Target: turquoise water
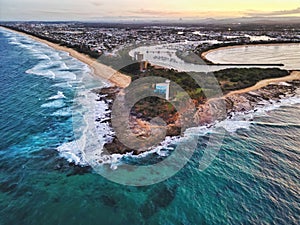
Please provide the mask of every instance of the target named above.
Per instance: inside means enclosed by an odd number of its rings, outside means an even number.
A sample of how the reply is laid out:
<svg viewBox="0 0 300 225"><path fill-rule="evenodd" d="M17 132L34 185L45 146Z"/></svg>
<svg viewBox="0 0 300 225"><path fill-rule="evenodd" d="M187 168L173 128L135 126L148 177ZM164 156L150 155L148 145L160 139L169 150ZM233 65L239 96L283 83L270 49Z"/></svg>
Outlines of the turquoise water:
<svg viewBox="0 0 300 225"><path fill-rule="evenodd" d="M161 183L145 187L129 187L110 182L96 173L91 168L75 165L82 160L75 150L64 147L69 143L73 143L76 138L73 131L73 120L82 113L78 99L94 86L104 86L104 82L92 78L87 67L81 63L69 57L66 53L54 51L45 46L9 32L4 31L0 33L1 74L0 105L1 110L0 119L0 224L28 224L32 225L77 224L185 224L298 224L300 219L299 193L300 155L299 147L300 121L300 108L299 95L280 103L275 103L269 107L247 116L241 116L232 121L226 121L219 125L227 130L223 145L217 156L208 169L203 172L198 169L198 164L205 150L207 135L199 129L192 130L191 135L198 137L198 146L191 160L176 175ZM156 157L154 153L145 157Z"/></svg>

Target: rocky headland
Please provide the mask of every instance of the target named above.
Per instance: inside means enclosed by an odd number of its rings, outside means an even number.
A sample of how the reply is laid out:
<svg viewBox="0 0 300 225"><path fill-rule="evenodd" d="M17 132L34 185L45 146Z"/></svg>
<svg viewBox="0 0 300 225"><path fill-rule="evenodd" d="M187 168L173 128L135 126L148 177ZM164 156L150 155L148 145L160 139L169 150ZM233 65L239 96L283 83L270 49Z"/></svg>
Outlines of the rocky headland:
<svg viewBox="0 0 300 225"><path fill-rule="evenodd" d="M132 148L125 145L118 138L118 133L110 142L106 143L104 147L110 154L134 152L134 154L139 154L148 150L149 146L149 137L158 138L163 134L166 136L178 136L182 135L185 129L195 126L212 126L216 121L220 121L231 117L235 114L240 112L245 113L254 111L259 107L270 104L296 95L300 95L300 72L295 71L291 75L284 78L276 79L272 83L272 79L258 87L256 85L251 88L247 88L244 90L233 91L222 97L208 99L205 103L197 105L195 110L191 110L186 106L184 112L177 112L169 114L168 122L164 124L155 123L140 113L133 111L130 112L127 129L122 135L128 138L137 138L139 147ZM98 90L94 90L98 95L97 101L103 101L108 104L110 111L117 96L125 90L118 87L109 87ZM103 120L96 120L96 123L109 122L112 127L110 112L105 116L109 119ZM126 94L126 88L124 94Z"/></svg>

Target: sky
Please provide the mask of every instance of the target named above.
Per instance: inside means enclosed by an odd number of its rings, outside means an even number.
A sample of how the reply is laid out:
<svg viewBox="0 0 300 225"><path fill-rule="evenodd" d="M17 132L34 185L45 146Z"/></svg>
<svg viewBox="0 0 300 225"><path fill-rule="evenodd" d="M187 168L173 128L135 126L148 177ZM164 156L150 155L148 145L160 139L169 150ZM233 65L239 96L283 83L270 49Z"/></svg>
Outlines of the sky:
<svg viewBox="0 0 300 225"><path fill-rule="evenodd" d="M152 19L161 18L165 19L206 18L222 18L247 17L275 16L279 17L284 16L300 16L300 0L207 0L116 0L0 0L0 20L78 20L97 20L114 18L125 19L137 19L141 18Z"/></svg>

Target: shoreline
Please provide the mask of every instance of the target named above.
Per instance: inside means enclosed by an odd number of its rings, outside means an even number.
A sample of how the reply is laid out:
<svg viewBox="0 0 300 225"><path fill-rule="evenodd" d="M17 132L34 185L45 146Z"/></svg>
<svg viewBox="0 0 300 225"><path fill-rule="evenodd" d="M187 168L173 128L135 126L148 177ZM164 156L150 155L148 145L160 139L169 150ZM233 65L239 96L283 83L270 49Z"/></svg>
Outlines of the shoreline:
<svg viewBox="0 0 300 225"><path fill-rule="evenodd" d="M274 78L262 80L258 82L254 85L250 87L238 90L232 91L225 95L224 98L234 95L243 94L258 90L267 86L273 83L278 83L292 81L296 80L300 80L300 71L291 71L291 72L288 76L276 78Z"/></svg>
<svg viewBox="0 0 300 225"><path fill-rule="evenodd" d="M32 39L47 45L57 50L67 52L72 57L88 65L92 69L93 75L97 76L112 82L112 83L121 88L125 88L129 86L131 82L131 77L128 76L121 73L106 65L100 63L96 60L87 55L78 52L74 49L59 45L43 39L18 31L4 27L0 26L2 28L31 38ZM289 81L297 79L300 79L300 71L291 71L290 75L280 78L275 78L263 80L260 81L256 84L250 87L243 89L230 92L225 96L231 96L229 95L244 93L262 88L273 82L280 82ZM258 44L238 45L222 47L216 49L212 49L202 53L200 56L207 60L205 56L210 53L216 51L224 49L228 49L244 47L248 46L271 45L269 46L284 45L293 45L298 43L271 43L269 44Z"/></svg>
<svg viewBox="0 0 300 225"><path fill-rule="evenodd" d="M210 106L209 108L210 103L218 105L217 101L222 99L225 100L228 106L226 116L230 116L230 113L248 111L252 110L258 103L259 99L276 99L278 95L293 91L283 85L282 90L276 90L281 86L280 83L295 81L295 80L300 81L300 71L290 71L289 75L284 77L261 80L254 85L250 87L238 90L232 91L225 95L217 99L210 99L203 105L198 105L199 109L194 116L196 116L201 119L196 121L198 125L206 124L207 125L213 124L213 118L210 118L209 114ZM57 50L67 52L71 56L88 65L93 71L94 75L110 81L117 85L106 93L98 92L100 101L102 97L100 97L103 94L109 99L113 100L118 92L117 88L126 88L131 82L131 78L114 70L110 67L102 64L87 55L80 53L73 49L59 45L25 33L5 28L3 28L11 31L31 38L32 39L45 44ZM131 124L133 129L137 135L141 137L149 135L151 125L142 118L132 118ZM118 141L117 137L114 137L112 142L104 144L109 151L110 154L118 153L122 154L128 152L132 152L133 149L129 149L120 142ZM178 136L177 127L169 126L170 136ZM222 47L225 48L240 48L241 44L236 46ZM148 150L143 150L141 151L135 151L135 154L139 154ZM255 100L252 99L253 93L250 92L258 92L255 96ZM99 119L94 122L106 122L108 121ZM212 51L216 51L221 48L213 49L205 53L208 53ZM279 45L273 43L269 45ZM272 85L277 82L276 86ZM102 92L106 89L102 88ZM227 118L219 118L223 120Z"/></svg>
<svg viewBox="0 0 300 225"><path fill-rule="evenodd" d="M94 76L99 77L111 82L112 83L119 87L124 88L130 85L131 81L130 77L121 73L106 65L100 63L95 59L94 59L87 55L80 53L75 50L74 49L59 45L37 37L18 31L4 27L0 26L3 29L22 35L26 36L34 40L47 45L48 46L56 50L61 51L67 52L70 56L88 65L91 69Z"/></svg>
<svg viewBox="0 0 300 225"><path fill-rule="evenodd" d="M293 97L300 94L300 71L295 71L288 76L282 78L265 80L257 86L251 87L251 90L247 89L243 89L238 92L229 92L228 94L218 98L212 98L202 104L198 105L196 112L190 115L189 119L193 120L191 127L201 127L205 126L207 128L213 127L217 123L231 118L238 113L246 113L256 112L261 107L271 105L275 102ZM126 133L125 136L130 136L132 131L138 137L146 137L156 135L150 131L154 128L164 128L159 126L154 126L147 121L142 117L138 117L135 113L129 117L128 123L130 128ZM156 145L148 149L143 146L139 149L130 148L124 145L118 138L118 136L114 136L112 140L104 144L105 148L109 154L120 154L133 153L135 156L153 149ZM110 111L112 106L107 102L113 102L121 89L113 88L103 88L95 92L98 96L98 101L105 101L109 106ZM167 125L167 133L166 137L176 137L180 138L182 134L182 127L175 122ZM111 119L105 120L98 119L96 122L103 123L108 121L111 126Z"/></svg>
<svg viewBox="0 0 300 225"><path fill-rule="evenodd" d="M211 63L213 65L217 65L219 64L210 61L206 56L211 53L216 51L229 49L233 49L245 47L258 46L274 46L287 45L291 45L300 44L299 42L294 42L296 43L264 43L258 44L260 43L250 44L240 44L229 46L220 47L212 49L205 51L200 54L200 57L204 60Z"/></svg>

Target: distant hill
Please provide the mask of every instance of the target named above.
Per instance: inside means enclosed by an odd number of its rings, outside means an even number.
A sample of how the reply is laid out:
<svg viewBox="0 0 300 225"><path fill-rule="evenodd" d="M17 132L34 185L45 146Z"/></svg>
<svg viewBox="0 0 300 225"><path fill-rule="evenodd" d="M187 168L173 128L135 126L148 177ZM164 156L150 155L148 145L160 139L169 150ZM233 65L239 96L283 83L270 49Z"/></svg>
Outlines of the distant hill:
<svg viewBox="0 0 300 225"><path fill-rule="evenodd" d="M238 23L245 24L271 24L269 25L276 24L300 24L300 17L240 17L242 18L238 18L218 19L214 19L210 18L199 20L194 20L200 23L211 24L240 24Z"/></svg>

